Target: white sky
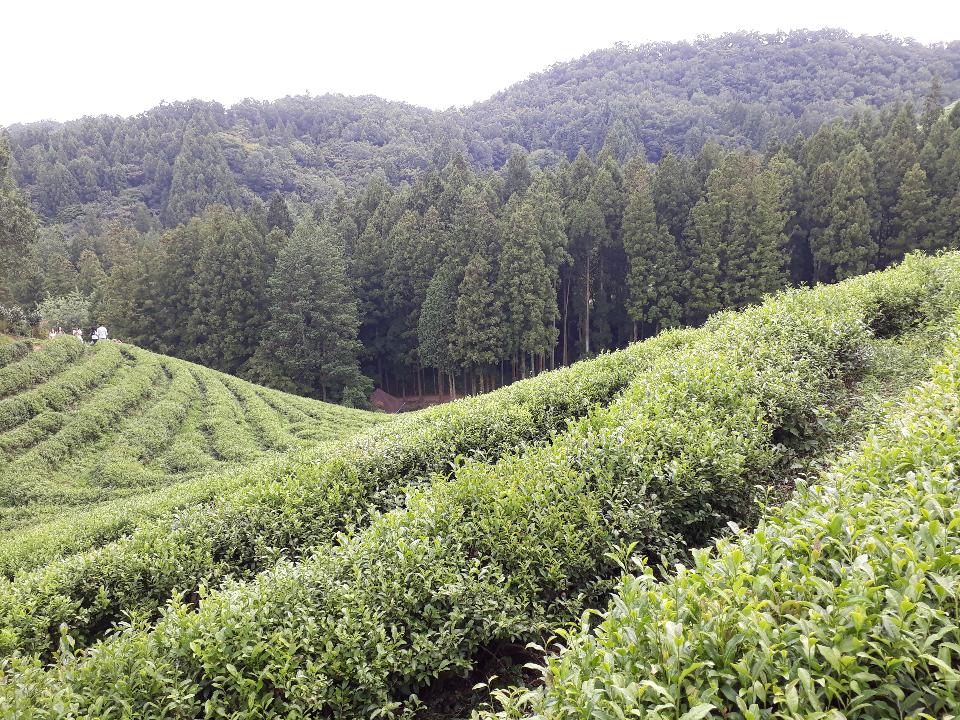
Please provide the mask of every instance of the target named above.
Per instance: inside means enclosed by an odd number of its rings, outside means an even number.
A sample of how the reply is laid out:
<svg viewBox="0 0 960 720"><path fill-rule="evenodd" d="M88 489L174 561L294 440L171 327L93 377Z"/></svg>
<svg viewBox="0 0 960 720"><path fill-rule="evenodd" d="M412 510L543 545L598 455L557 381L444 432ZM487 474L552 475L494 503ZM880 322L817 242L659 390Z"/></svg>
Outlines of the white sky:
<svg viewBox="0 0 960 720"><path fill-rule="evenodd" d="M273 99L289 94L334 92L375 95L440 109L479 101L545 67L621 41L634 44L650 40L678 40L742 29L766 32L804 28L842 27L858 34L887 34L930 42L960 39L960 0L897 2L890 0L768 0L749 2L686 0L538 2L487 0L480 2L325 2L185 0L69 0L5 0L0 6L0 125L44 119L66 120L89 114L136 114L165 100L214 99L228 105L242 98Z"/></svg>

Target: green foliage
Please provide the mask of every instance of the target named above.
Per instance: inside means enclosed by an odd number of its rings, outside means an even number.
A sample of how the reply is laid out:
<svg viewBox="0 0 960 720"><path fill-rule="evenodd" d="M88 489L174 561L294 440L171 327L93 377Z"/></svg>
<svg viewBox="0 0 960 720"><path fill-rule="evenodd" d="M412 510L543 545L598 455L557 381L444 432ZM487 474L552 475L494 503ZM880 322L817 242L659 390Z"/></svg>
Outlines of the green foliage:
<svg viewBox="0 0 960 720"><path fill-rule="evenodd" d="M5 398L13 394L26 390L44 381L62 371L72 362L83 356L86 352L85 345L72 336L66 336L44 343L40 351L28 353L18 361L4 365L0 370L0 398Z"/></svg>
<svg viewBox="0 0 960 720"><path fill-rule="evenodd" d="M658 227L651 185L651 177L646 167L641 166L635 173L623 220L623 243L630 266L626 279L630 299L629 312L635 322L645 322L655 325L665 318L667 327L676 324L677 318L662 312L654 305L673 306L679 291L679 256L676 241L666 228Z"/></svg>
<svg viewBox="0 0 960 720"><path fill-rule="evenodd" d="M268 296L270 313L262 346L286 377L290 378L301 392L319 394L320 398L342 400L346 388L357 385L360 374L357 357L361 349L357 336L360 323L344 259L329 226L319 226L309 218L298 225L289 241L279 254L275 270L269 282Z"/></svg>
<svg viewBox="0 0 960 720"><path fill-rule="evenodd" d="M91 303L89 296L76 289L68 294L60 297L49 297L39 305L38 310L44 322L47 327L61 327L66 332L76 328L85 328L91 325L90 309Z"/></svg>
<svg viewBox="0 0 960 720"><path fill-rule="evenodd" d="M288 207L282 196L278 193L274 193L271 197L266 217L266 223L269 230L280 229L285 235L290 236L294 229L294 223L290 215Z"/></svg>
<svg viewBox="0 0 960 720"><path fill-rule="evenodd" d="M464 440L504 433L506 453L493 463L482 456L460 463L419 488L387 490L376 504L386 511L351 527L330 546L335 527L299 546L320 545L299 563L281 561L251 582L229 581L220 589L199 588L200 602L173 600L153 630L143 623L149 604L130 607L136 620L130 628L82 652L73 651L90 637L66 628L59 660L48 668L27 656L8 658L2 708L10 714L85 716L134 707L145 717L226 712L237 717L287 716L326 712L334 716L356 716L389 709L443 674L469 669L481 648L536 636L598 601L620 570L618 545L655 558L710 539L728 520L750 521L753 484L770 482L829 427L830 407L862 365L873 325L895 334L928 317L934 321L957 296L954 266L941 261L913 261L905 268L845 285L783 295L743 314L719 316L703 330L636 346L633 351L511 386L507 390L386 425L379 443L359 438L352 446L369 452L370 472L346 465L347 443L326 462L341 468L324 499L318 483L281 471L246 489L282 511L277 529L313 528L320 518L343 518L346 498L375 477L397 478L402 467L420 478L457 448L449 435L470 429ZM34 634L41 652L58 622L50 613L73 612L73 623L93 623L120 596L131 600L157 590L157 575L143 573L143 553L123 551L150 532L18 577L3 597L6 642ZM530 403L579 401L569 382L594 384L619 365L629 389L608 407L595 408L544 444L509 451L536 405L504 404L519 411L517 426L491 410L491 398L528 397ZM167 573L190 572L211 550L184 543L191 516L180 513L175 528L152 532L158 557L177 557L187 566L162 565ZM266 529L231 520L221 509L220 520L232 530L237 560ZM316 521L292 514L292 498L317 505ZM69 578L81 594L58 599L54 588ZM538 409L562 424L561 405ZM433 444L439 454L411 456ZM250 506L232 517L251 521Z"/></svg>
<svg viewBox="0 0 960 720"><path fill-rule="evenodd" d="M500 355L501 335L501 307L495 295L491 264L480 250L471 257L464 270L464 277L459 286L454 323L455 332L453 343L454 351L460 363L471 372L495 363Z"/></svg>
<svg viewBox="0 0 960 720"><path fill-rule="evenodd" d="M0 529L45 522L62 510L141 493L156 486L185 480L200 472L226 469L233 463L250 461L309 442L343 438L386 417L339 408L266 390L256 391L247 383L180 361L162 358L127 345L103 342L90 349L70 336L43 343L40 351L19 353L0 369L0 449L0 475L4 478L0 513ZM20 545L18 564L28 560L33 550ZM89 534L89 530L71 527L66 534Z"/></svg>
<svg viewBox="0 0 960 720"><path fill-rule="evenodd" d="M10 154L7 134L0 131L0 302L7 303L14 299L14 270L23 271L23 258L28 252L30 243L36 239L37 231L37 218L24 194L16 187L9 177Z"/></svg>
<svg viewBox="0 0 960 720"><path fill-rule="evenodd" d="M0 368L25 356L31 349L29 341L23 339L19 339L3 335L0 338Z"/></svg>
<svg viewBox="0 0 960 720"><path fill-rule="evenodd" d="M36 310L26 310L20 306L12 304L0 304L0 330L17 335L30 335L37 327L41 323L41 318L39 314Z"/></svg>
<svg viewBox="0 0 960 720"><path fill-rule="evenodd" d="M443 263L435 274L429 285L422 305L418 328L418 343L420 359L426 364L435 367L444 372L452 373L457 366L452 345L455 332L455 314L457 294L457 272L449 263Z"/></svg>
<svg viewBox="0 0 960 720"><path fill-rule="evenodd" d="M92 117L71 122L16 125L9 129L16 177L49 219L77 212L78 202L133 219L144 203L171 228L211 204L244 202L279 191L298 194L304 201L332 200L341 188L361 189L370 174L382 167L393 184L412 180L434 161L442 165L454 153L465 153L478 168L500 168L524 148L536 166L575 156L581 144L593 156L608 142L611 154L622 163L639 147L655 160L668 149L695 153L709 137L731 146L764 147L768 140L789 138L864 106L880 107L906 96L919 100L928 91L931 75L938 75L945 98L960 96L957 49L952 45L928 46L888 37L855 37L839 30L767 35L737 33L685 42L612 47L557 65L459 113L437 112L373 97L297 96L270 102L244 101L229 108L197 100L162 105L132 118ZM524 187L523 167L518 165L517 187Z"/></svg>
<svg viewBox="0 0 960 720"><path fill-rule="evenodd" d="M585 616L581 632L567 635L565 651L547 661L548 683L543 691L506 696L508 716L532 713L542 718L617 717L713 717L750 718L839 716L857 718L943 717L955 714L960 706L956 674L958 635L955 613L958 489L954 469L958 457L957 420L960 401L960 347L954 340L929 382L916 389L864 446L812 483L802 485L788 505L771 513L752 534L740 531L714 548L694 552L693 562L659 583L649 566L625 581L595 631Z"/></svg>
<svg viewBox="0 0 960 720"><path fill-rule="evenodd" d="M30 645L41 652L50 639L44 629L67 621L81 642L93 640L102 628L120 620L125 612L150 615L178 588L194 587L200 578L211 580L229 575L251 575L267 568L281 555L296 556L325 541L363 515L371 504L389 508L401 498L406 485L432 472L444 471L466 454L492 459L518 446L547 438L570 419L587 413L595 404L609 399L655 358L685 342L684 334L676 334L568 369L512 385L492 394L400 418L335 448L319 448L303 457L257 467L231 491L225 492L219 480L220 497L213 504L181 509L172 517L160 516L129 537L80 556L66 557L28 574L18 574L8 586L11 602L0 612L8 649ZM42 543L38 550L14 534L0 548L0 558L6 558L7 567L26 568L61 545L77 550L83 538L104 538L108 531L98 516L73 524L62 543L56 536L28 534ZM216 426L210 428L211 444L223 448L245 429L223 411L211 415L234 424L221 433ZM28 618L18 610L27 596L34 610ZM109 519L111 526L128 529L133 521L124 522L115 515ZM195 495L195 488L183 498L186 506ZM205 403L223 401L210 398L210 377Z"/></svg>
<svg viewBox="0 0 960 720"><path fill-rule="evenodd" d="M639 131L612 111L600 136L611 140L596 153L595 140L581 136L573 162L510 150L499 173L474 173L467 154L449 144L399 186L390 167L373 172L350 192L342 187L327 201L299 196L282 181L269 183L269 209L260 197L249 197L247 212L213 205L229 182L192 205L200 215L160 236L136 212L105 223L92 208L47 229L31 242L10 293L28 308L50 289L56 297L79 286L116 335L158 351L199 362L275 387L363 406L371 383L399 396L482 390L643 337L681 322L697 324L719 309L744 306L786 285L833 281L886 265L915 250L933 251L953 244L960 221L960 131L943 111L935 119L938 87L932 87L919 121L910 101L823 124L810 136L765 142L763 154L744 149L746 138L724 144L698 135L679 155L663 148L649 152L660 161L648 167L629 136ZM330 383L305 376L302 343L270 344L268 280L277 274L276 257L289 238L290 209L324 227L347 266L346 314L356 304L359 373L338 362L346 375ZM183 164L211 162L217 177L216 147L220 147L233 170L253 143L240 143L228 153L231 115L200 104L172 109L163 126L185 147ZM823 35L797 35L800 48L820 47ZM749 47L754 39L731 35L733 45ZM210 150L191 154L203 136ZM707 56L717 48L706 42L697 45ZM146 229L139 235L123 225L132 222ZM839 46L853 41L826 33ZM287 281L282 289L293 294L298 285Z"/></svg>
<svg viewBox="0 0 960 720"><path fill-rule="evenodd" d="M202 217L200 231L204 237L204 243L194 268L191 288L193 311L187 324L189 336L196 339L195 358L233 375L245 369L256 347L266 321L266 298L267 282L276 254L268 244L268 238L263 236L246 216L218 208ZM183 288L170 288L175 292L182 292Z"/></svg>

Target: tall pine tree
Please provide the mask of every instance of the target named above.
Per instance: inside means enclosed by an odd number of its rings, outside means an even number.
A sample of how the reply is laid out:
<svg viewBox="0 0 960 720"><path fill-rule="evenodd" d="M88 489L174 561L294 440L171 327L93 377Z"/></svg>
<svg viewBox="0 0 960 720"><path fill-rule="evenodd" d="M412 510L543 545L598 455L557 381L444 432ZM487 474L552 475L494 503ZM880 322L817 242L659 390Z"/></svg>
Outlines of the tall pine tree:
<svg viewBox="0 0 960 720"><path fill-rule="evenodd" d="M334 232L329 226L317 224L313 218L306 218L295 229L288 243L279 253L275 270L269 280L267 294L270 311L270 319L263 337L264 347L269 357L286 377L292 380L301 392L326 400L343 401L353 405L361 405L370 383L360 374L358 357L362 349L358 339L359 322L357 304L347 273L346 264Z"/></svg>

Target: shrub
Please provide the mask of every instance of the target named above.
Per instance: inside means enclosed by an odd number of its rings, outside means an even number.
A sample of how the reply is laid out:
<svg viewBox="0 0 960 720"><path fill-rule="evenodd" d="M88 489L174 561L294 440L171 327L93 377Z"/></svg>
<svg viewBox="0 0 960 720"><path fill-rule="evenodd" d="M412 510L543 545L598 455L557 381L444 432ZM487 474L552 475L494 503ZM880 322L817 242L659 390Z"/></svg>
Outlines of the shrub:
<svg viewBox="0 0 960 720"><path fill-rule="evenodd" d="M121 365L123 358L117 346L110 344L103 344L81 355L60 374L38 386L0 400L0 431L9 430L43 412L64 410L89 397L90 392L97 388L109 379Z"/></svg>
<svg viewBox="0 0 960 720"><path fill-rule="evenodd" d="M151 615L179 588L194 588L204 579L209 582L233 574L246 577L269 567L282 555L299 555L365 516L372 501L393 504L409 482L418 482L429 472L448 469L470 447L482 458L492 457L524 443L546 438L574 414L588 411L598 400L605 400L656 358L684 343L691 333L672 333L629 350L511 386L491 395L464 400L420 414L402 417L345 443L315 451L304 460L258 466L247 482L210 505L185 508L172 518L158 518L130 536L92 552L62 559L0 585L0 650L46 650L61 621L69 623L80 643L87 643L127 613ZM219 380L212 385L227 392ZM28 618L22 611L32 605Z"/></svg>
<svg viewBox="0 0 960 720"><path fill-rule="evenodd" d="M39 304L38 311L45 325L51 328L59 327L69 329L87 327L90 323L90 298L75 290L66 295L58 297L49 296Z"/></svg>
<svg viewBox="0 0 960 720"><path fill-rule="evenodd" d="M930 381L914 392L891 420L858 450L813 484L801 486L788 504L767 517L753 533L741 532L695 554L690 568L681 567L667 582L658 582L650 568L626 580L594 632L588 617L581 632L568 636L566 650L547 661L544 690L499 695L506 707L501 716L556 718L615 717L720 717L734 719L792 717L897 718L953 717L960 711L960 629L957 625L957 588L960 583L960 487L955 466L960 458L960 343L954 342Z"/></svg>
<svg viewBox="0 0 960 720"><path fill-rule="evenodd" d="M71 336L64 337L43 343L41 350L29 353L19 361L0 367L0 399L42 382L60 371L79 358L86 352L86 347Z"/></svg>
<svg viewBox="0 0 960 720"><path fill-rule="evenodd" d="M726 316L697 342L672 356L658 357L611 407L592 411L546 445L507 455L493 464L474 459L408 495L405 504L296 564L283 561L251 583L229 581L223 590L205 593L200 604L173 602L153 631L132 628L74 658L65 656L46 673L37 660L10 659L1 693L9 710L43 718L70 708L68 716L101 716L135 706L140 717L196 716L215 712L237 717L328 715L354 717L385 709L447 671L469 668L479 648L536 634L596 601L619 566L610 553L626 543L653 557L708 538L728 520L749 517L751 484L773 476L792 456L775 438L787 427L811 434L856 365L860 349L869 338L865 311L872 292L865 285L850 284L811 293L793 293L739 316ZM27 602L13 602L25 620ZM904 275L890 274L888 283L904 282Z"/></svg>
<svg viewBox="0 0 960 720"><path fill-rule="evenodd" d="M31 351L31 345L29 341L24 339L15 339L4 336L0 336L0 368L23 357Z"/></svg>

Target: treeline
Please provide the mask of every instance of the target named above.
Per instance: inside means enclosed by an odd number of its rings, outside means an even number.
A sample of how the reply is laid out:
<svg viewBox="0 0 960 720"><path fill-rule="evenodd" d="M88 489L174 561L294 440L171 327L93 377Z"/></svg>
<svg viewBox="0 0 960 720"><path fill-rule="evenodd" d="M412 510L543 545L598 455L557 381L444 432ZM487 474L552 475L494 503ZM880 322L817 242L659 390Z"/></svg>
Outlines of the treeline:
<svg viewBox="0 0 960 720"><path fill-rule="evenodd" d="M960 43L929 46L887 37L855 37L841 30L771 34L735 33L695 41L609 48L553 67L467 109L437 112L371 97L290 97L272 102L244 101L227 109L216 103L195 101L166 104L131 118L95 117L64 123L43 122L11 127L13 175L47 221L65 224L68 235L82 230L85 223L117 219L136 224L143 231L158 223L168 228L184 223L214 203L245 207L277 190L297 201L329 203L339 193L360 190L371 173L381 169L391 184L413 181L432 164L442 166L459 153L476 169L500 169L516 150L528 151L533 166L546 167L574 158L581 146L595 158L612 130L624 148L643 147L649 161L658 161L667 148L687 154L698 152L709 138L727 147L763 148L770 140L811 133L825 121L850 114L857 106L880 106L924 95L933 77L941 77L948 97L960 97Z"/></svg>
<svg viewBox="0 0 960 720"><path fill-rule="evenodd" d="M613 134L595 159L584 152L550 170L535 170L524 153L514 153L500 173L476 173L462 156L428 169L414 182L392 187L381 173L373 176L362 193L307 210L297 224L280 194L246 212L217 206L163 235L117 226L79 246L47 236L37 243L48 256L15 287L21 301L78 288L93 297L94 311L119 337L277 387L358 404L371 387L368 379L396 394L479 391L682 324L698 324L717 309L744 306L785 285L835 281L888 265L914 249L931 251L960 240L960 107L946 114L937 85L919 110L906 103L825 125L812 136L770 146L764 153L723 149L709 142L693 157L666 152L657 165L647 164L643 150L622 158Z"/></svg>

